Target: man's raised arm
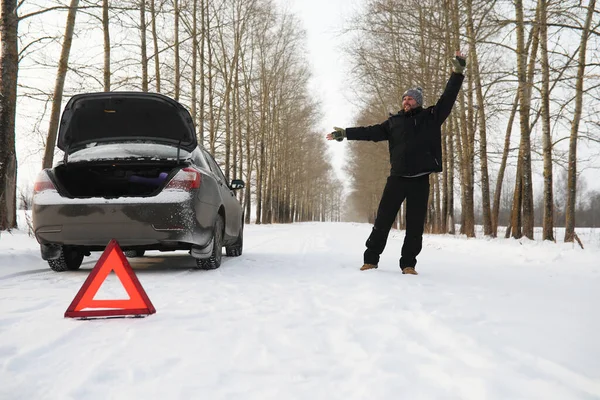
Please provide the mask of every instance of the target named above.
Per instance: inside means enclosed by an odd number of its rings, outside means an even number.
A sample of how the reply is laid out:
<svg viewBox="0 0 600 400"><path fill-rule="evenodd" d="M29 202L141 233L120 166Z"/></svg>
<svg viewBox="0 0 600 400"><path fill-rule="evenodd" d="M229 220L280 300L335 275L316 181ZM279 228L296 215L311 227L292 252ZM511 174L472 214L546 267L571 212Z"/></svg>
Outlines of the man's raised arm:
<svg viewBox="0 0 600 400"><path fill-rule="evenodd" d="M459 51L456 51L456 56L452 61L453 67L453 71L449 80L448 81L444 91L434 108L434 113L439 124L441 125L449 115L457 98L459 92L465 75L463 73L466 66L466 56Z"/></svg>

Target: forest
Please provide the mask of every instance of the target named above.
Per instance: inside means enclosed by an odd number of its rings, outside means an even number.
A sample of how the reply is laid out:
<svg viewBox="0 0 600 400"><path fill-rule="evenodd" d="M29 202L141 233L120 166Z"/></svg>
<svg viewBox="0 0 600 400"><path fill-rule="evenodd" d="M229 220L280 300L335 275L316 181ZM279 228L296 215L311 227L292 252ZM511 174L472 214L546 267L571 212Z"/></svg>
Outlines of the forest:
<svg viewBox="0 0 600 400"><path fill-rule="evenodd" d="M248 184L238 198L244 206L246 222L261 224L306 221L372 221L389 168L387 145L380 143L350 143L344 170L346 181L332 171L331 159L320 123L324 109L310 89L311 69L302 21L272 0L1 0L0 121L0 231L15 228L17 205L28 197L28 188L17 187L18 157L39 157L39 169L52 167L60 152L54 147L62 108L70 96L81 92L134 90L164 93L182 103L194 116L199 143L215 155L227 177L244 179ZM516 0L512 1L450 0L365 0L360 12L344 23L345 53L352 73L346 79L360 110L355 120L356 126L380 123L400 108L401 96L407 87L422 86L426 105L435 104L451 72L450 58L460 49L467 54L466 78L453 111L443 127L443 172L430 176L431 188L426 230L431 233L459 233L473 238L479 224L484 235L533 239L534 226L543 228L543 240L576 241L576 227L600 225L600 192L582 178L584 169L597 169L600 152L600 14L594 1ZM565 237L555 238L555 227L565 227ZM16 152L19 142L27 143L28 152ZM402 209L396 227L402 228Z"/></svg>

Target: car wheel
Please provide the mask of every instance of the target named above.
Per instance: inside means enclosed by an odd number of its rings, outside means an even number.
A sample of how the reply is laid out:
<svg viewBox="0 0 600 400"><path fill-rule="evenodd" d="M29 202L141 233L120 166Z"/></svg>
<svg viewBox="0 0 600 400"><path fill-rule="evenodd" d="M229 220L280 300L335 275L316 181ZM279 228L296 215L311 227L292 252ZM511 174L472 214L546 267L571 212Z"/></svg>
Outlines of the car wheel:
<svg viewBox="0 0 600 400"><path fill-rule="evenodd" d="M243 236L244 224L242 219L242 225L241 223L240 231L238 237L235 242L231 245L225 247L226 251L226 255L230 257L237 257L242 255L243 247Z"/></svg>
<svg viewBox="0 0 600 400"><path fill-rule="evenodd" d="M218 214L217 219L215 224L213 236L213 240L214 240L212 252L210 257L206 259L196 259L196 261L198 268L208 270L212 269L216 269L220 267L222 258L223 236L223 228L224 224L222 216Z"/></svg>
<svg viewBox="0 0 600 400"><path fill-rule="evenodd" d="M83 252L78 251L67 247L68 248L63 247L61 250L59 259L47 260L49 265L52 270L58 272L71 271L78 270L82 263L84 256Z"/></svg>
<svg viewBox="0 0 600 400"><path fill-rule="evenodd" d="M145 250L128 250L123 252L126 257L128 258L143 257L145 253Z"/></svg>

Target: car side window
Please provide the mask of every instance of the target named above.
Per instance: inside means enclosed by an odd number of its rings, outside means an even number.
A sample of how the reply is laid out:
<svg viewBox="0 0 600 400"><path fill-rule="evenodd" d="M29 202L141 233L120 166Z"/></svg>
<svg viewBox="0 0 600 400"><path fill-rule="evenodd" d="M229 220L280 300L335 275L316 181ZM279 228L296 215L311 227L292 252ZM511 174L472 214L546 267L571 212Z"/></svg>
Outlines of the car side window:
<svg viewBox="0 0 600 400"><path fill-rule="evenodd" d="M213 157L208 152L204 152L205 157L208 161L210 168L223 182L223 183L227 184L228 182L225 176Z"/></svg>
<svg viewBox="0 0 600 400"><path fill-rule="evenodd" d="M203 165L208 166L206 167L212 170L212 167L210 166L209 159L207 152L203 149L201 150L200 151L200 158L202 159L204 163Z"/></svg>
<svg viewBox="0 0 600 400"><path fill-rule="evenodd" d="M206 160L202 154L202 152L198 151L193 154L192 160L194 163L196 165L200 167L206 168L210 168L207 161Z"/></svg>

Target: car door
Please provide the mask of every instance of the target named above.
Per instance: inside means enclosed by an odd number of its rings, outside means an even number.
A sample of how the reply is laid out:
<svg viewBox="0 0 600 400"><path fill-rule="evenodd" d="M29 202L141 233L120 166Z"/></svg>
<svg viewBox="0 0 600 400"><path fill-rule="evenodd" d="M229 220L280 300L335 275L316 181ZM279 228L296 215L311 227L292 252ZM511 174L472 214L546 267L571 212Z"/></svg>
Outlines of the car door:
<svg viewBox="0 0 600 400"><path fill-rule="evenodd" d="M215 175L224 205L226 214L226 218L225 235L230 239L235 238L238 236L241 224L241 206L235 195L235 192L229 187L229 183L222 171L210 153L203 151L212 172Z"/></svg>

